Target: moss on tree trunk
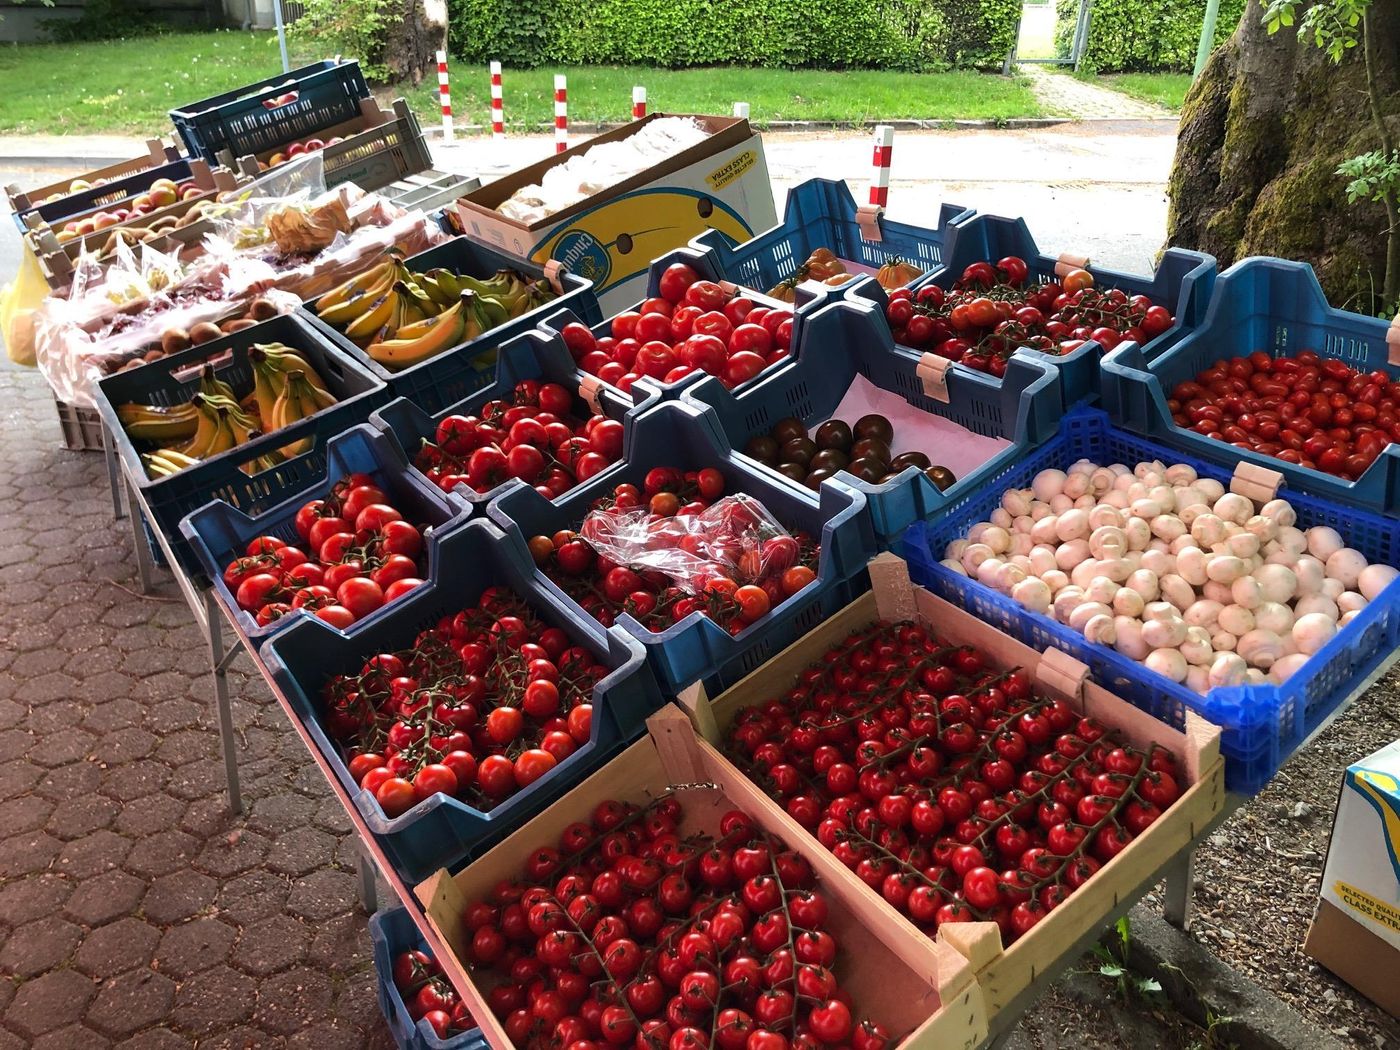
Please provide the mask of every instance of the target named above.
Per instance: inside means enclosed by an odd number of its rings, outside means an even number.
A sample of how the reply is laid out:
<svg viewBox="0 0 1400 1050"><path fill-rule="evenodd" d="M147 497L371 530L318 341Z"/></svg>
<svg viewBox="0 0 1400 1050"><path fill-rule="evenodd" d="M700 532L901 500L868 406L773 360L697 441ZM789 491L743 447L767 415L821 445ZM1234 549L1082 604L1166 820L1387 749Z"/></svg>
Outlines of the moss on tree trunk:
<svg viewBox="0 0 1400 1050"><path fill-rule="evenodd" d="M1169 242L1213 253L1224 266L1251 255L1273 255L1312 262L1332 302L1367 311L1378 308L1386 255L1386 214L1381 204L1347 204L1344 177L1334 174L1340 162L1378 146L1368 107L1363 64L1356 53L1333 66L1322 52L1289 28L1269 37L1262 22L1262 8L1252 1L1237 32L1217 50L1186 97L1169 189ZM1400 2L1377 0L1372 16L1388 125L1400 132Z"/></svg>

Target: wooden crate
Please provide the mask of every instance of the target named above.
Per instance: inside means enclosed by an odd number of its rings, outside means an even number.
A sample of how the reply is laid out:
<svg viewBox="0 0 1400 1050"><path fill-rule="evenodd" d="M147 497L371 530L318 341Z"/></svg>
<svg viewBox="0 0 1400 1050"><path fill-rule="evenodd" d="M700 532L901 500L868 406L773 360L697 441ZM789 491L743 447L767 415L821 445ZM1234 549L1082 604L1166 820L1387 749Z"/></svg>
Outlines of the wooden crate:
<svg viewBox="0 0 1400 1050"><path fill-rule="evenodd" d="M127 161L117 163L76 176L24 191L16 183L5 186L5 194L13 212L19 213L48 202L53 198L70 195L72 182L79 178L92 182L99 179L108 182L119 179L176 161L180 158L179 150L157 138L147 139L147 153Z"/></svg>
<svg viewBox="0 0 1400 1050"><path fill-rule="evenodd" d="M831 907L828 926L842 948L836 968L841 984L853 994L857 1014L879 1020L901 1039L900 1050L972 1050L987 1037L984 1005L965 958L942 940L932 942L874 905L857 878L808 835L796 834L783 811L696 733L683 711L673 706L656 713L648 722L649 734L495 848L453 876L443 869L415 889L434 933L451 951L439 960L453 984L463 994L494 1050L512 1050L511 1042L485 1002L485 986L477 985L464 964L466 942L461 917L468 904L486 898L499 880L519 877L522 859L534 848L556 845L562 828L575 821L587 820L599 802L612 798L641 803L673 787L686 813L680 833L715 832L722 814L736 808L750 815L761 828L778 836L811 863Z"/></svg>
<svg viewBox="0 0 1400 1050"><path fill-rule="evenodd" d="M1188 711L1184 733L1160 722L1087 679L1087 667L1055 649L1043 655L910 582L906 564L893 554L882 554L871 562L872 589L712 701L698 687L679 698L701 734L716 745L741 710L779 697L791 687L798 674L853 632L878 620L920 619L950 644L973 646L995 667L1027 669L1039 694L1061 696L1141 749L1156 743L1175 755L1189 785L1162 817L1014 944L1003 950L997 925L987 922L944 925L938 935L968 957L992 1019L1083 935L1106 925L1106 916L1124 898L1139 892L1164 864L1196 843L1225 803L1224 763L1219 750L1220 730ZM872 908L911 932L918 932L907 918L859 879L853 880ZM801 838L815 845L815 839L781 809L779 835L794 843Z"/></svg>

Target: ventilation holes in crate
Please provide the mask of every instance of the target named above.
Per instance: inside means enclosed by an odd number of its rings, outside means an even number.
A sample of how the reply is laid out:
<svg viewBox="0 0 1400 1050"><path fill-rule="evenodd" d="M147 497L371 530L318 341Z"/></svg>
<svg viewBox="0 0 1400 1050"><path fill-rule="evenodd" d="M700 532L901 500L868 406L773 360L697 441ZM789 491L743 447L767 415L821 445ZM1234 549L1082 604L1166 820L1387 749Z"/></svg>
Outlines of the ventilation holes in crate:
<svg viewBox="0 0 1400 1050"><path fill-rule="evenodd" d="M751 436L764 433L769 429L769 414L765 406L760 405L746 415L744 419L744 425L747 435Z"/></svg>

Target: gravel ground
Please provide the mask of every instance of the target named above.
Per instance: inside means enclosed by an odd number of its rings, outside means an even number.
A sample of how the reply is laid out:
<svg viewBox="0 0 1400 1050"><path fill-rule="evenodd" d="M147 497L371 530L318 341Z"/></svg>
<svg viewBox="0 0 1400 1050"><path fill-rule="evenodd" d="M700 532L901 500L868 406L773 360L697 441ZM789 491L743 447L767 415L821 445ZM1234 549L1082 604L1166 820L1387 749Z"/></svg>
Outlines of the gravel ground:
<svg viewBox="0 0 1400 1050"><path fill-rule="evenodd" d="M1392 671L1288 762L1263 792L1229 819L1196 855L1196 919L1191 934L1225 961L1321 1027L1359 1047L1400 1048L1400 1023L1304 954L1303 945L1317 903L1336 802L1345 768L1400 736L1400 671Z"/></svg>

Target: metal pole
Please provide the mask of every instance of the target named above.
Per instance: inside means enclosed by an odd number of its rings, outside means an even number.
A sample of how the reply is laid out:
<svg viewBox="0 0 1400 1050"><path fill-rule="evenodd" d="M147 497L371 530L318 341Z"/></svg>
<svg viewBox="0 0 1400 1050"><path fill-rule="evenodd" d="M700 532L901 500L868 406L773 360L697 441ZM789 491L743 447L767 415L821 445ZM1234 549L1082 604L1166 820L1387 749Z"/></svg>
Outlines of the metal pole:
<svg viewBox="0 0 1400 1050"><path fill-rule="evenodd" d="M1092 16L1092 0L1081 0L1079 11L1079 17L1074 44L1072 50L1073 68L1076 73L1081 70L1084 55L1087 50L1090 24Z"/></svg>
<svg viewBox="0 0 1400 1050"><path fill-rule="evenodd" d="M287 74L290 70L282 5L282 0L273 0L275 23L278 36L283 72Z"/></svg>
<svg viewBox="0 0 1400 1050"><path fill-rule="evenodd" d="M1207 61L1213 45L1219 7L1219 0L1208 0L1200 39L1196 56L1193 74L1193 78L1199 76Z"/></svg>

